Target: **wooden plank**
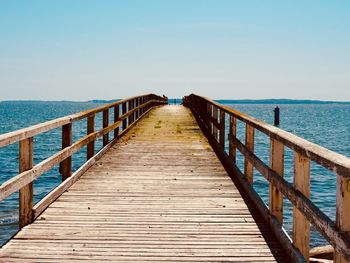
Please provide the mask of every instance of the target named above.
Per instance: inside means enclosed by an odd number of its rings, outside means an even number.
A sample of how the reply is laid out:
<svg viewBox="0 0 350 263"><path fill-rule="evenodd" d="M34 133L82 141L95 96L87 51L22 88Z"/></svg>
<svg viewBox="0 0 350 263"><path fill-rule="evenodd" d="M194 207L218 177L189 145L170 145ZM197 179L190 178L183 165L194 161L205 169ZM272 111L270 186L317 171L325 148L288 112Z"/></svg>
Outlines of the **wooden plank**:
<svg viewBox="0 0 350 263"><path fill-rule="evenodd" d="M307 217L309 221L326 239L332 245L337 247L338 251L340 251L348 258L350 258L350 251L346 248L350 247L350 239L348 235L344 235L340 232L338 230L334 222L308 199L297 191L278 174L269 167L255 155L247 150L245 146L236 138L230 136L230 140L234 140L239 150L253 162L256 169L272 184L289 199L294 206ZM273 221L273 218L268 219Z"/></svg>
<svg viewBox="0 0 350 263"><path fill-rule="evenodd" d="M71 186L91 167L112 147L115 143L115 141L112 141L102 149L94 156L91 158L81 166L78 170L74 172L74 174L52 191L37 203L33 208L33 218L35 219L53 202L60 196Z"/></svg>
<svg viewBox="0 0 350 263"><path fill-rule="evenodd" d="M278 141L272 138L271 137L270 144L270 168L283 178L284 170L284 145ZM270 199L269 205L270 213L277 218L277 219L282 225L283 219L283 194L279 191L278 190L275 185L271 184L269 185L270 195Z"/></svg>
<svg viewBox="0 0 350 263"><path fill-rule="evenodd" d="M63 183L58 192L54 191L45 201L45 206L53 200L57 198L35 221L20 232L0 250L0 259L6 261L17 260L41 262L82 260L126 262L149 262L153 261L174 262L264 262L285 261L287 257L274 236L269 233L269 228L249 202L244 200L213 152L189 111L182 106L156 107L146 118L132 124L122 140L112 147L77 180L75 174ZM37 216L44 205L34 207ZM162 123L158 129L153 127L160 119Z"/></svg>
<svg viewBox="0 0 350 263"><path fill-rule="evenodd" d="M72 124L70 123L63 126L62 127L62 149L71 146L72 142ZM62 181L66 180L66 179L72 175L72 157L70 156L60 163L60 170L62 177Z"/></svg>
<svg viewBox="0 0 350 263"><path fill-rule="evenodd" d="M293 207L293 242L294 246L298 248L308 262L309 260L309 254L310 248L309 244L310 240L310 224L306 217L300 212L297 208ZM310 159L301 155L300 153L294 152L294 188L302 193L305 197L310 198Z"/></svg>
<svg viewBox="0 0 350 263"><path fill-rule="evenodd" d="M248 124L246 124L245 140L245 144L247 148L248 149L252 152L254 152L254 128ZM249 183L252 185L253 183L254 166L253 163L249 162L249 161L245 156L244 161L244 173Z"/></svg>
<svg viewBox="0 0 350 263"><path fill-rule="evenodd" d="M19 190L19 227L21 228L31 223L33 219L32 215L33 199L33 183L28 183ZM19 146L19 172L21 173L31 169L33 166L33 137L20 141Z"/></svg>
<svg viewBox="0 0 350 263"><path fill-rule="evenodd" d="M15 143L20 141L26 139L33 137L38 134L46 132L53 129L58 128L62 126L71 122L71 118L69 116L65 117L64 117L42 123L18 130L4 134L0 134L0 147L3 147L7 145Z"/></svg>

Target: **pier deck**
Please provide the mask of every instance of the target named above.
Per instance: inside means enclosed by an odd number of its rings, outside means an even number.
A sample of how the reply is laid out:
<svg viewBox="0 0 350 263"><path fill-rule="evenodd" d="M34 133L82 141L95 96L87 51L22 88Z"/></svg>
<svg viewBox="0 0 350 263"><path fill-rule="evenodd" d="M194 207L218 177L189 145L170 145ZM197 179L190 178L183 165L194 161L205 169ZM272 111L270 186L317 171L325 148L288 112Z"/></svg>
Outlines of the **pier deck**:
<svg viewBox="0 0 350 263"><path fill-rule="evenodd" d="M288 258L266 223L252 204L240 192L231 180L200 129L190 110L182 106L170 106L156 107L143 118L116 144L72 186L53 203L32 223L21 229L0 251L0 262L73 262L77 261L156 262L288 262Z"/></svg>

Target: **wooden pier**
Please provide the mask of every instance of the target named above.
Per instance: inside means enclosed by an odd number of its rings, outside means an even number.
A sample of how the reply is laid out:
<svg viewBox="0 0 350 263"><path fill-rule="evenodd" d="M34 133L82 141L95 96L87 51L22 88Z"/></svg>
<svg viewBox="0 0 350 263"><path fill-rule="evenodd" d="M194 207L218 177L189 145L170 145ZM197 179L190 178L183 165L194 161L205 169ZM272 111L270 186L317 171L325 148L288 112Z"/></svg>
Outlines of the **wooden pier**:
<svg viewBox="0 0 350 263"><path fill-rule="evenodd" d="M308 262L310 222L335 248L335 262L348 262L350 257L349 226L346 218L349 214L350 188L344 187L344 183L349 183L350 159L337 154L248 116L196 95L184 98L184 105L168 105L165 98L150 94L135 97L0 136L0 148L19 141L20 174L0 186L0 201L15 192L20 190L20 231L0 249L0 262L75 262L79 261L148 262ZM336 169L341 192L337 198L337 219L335 223L321 212L309 199L310 160L315 161L330 169ZM62 126L62 151L33 167L33 136ZM33 206L33 188L32 181L51 168L60 163L62 183L38 203ZM254 129L259 129L271 137L271 153L270 164L266 165L254 155ZM265 176L270 183L270 209L266 207L252 187L254 167ZM291 147L296 152L294 186L283 180L283 146ZM283 210L281 199L284 194L295 206L293 240L289 238L283 229ZM87 119L87 136L75 142L72 141L72 121ZM73 173L71 156L84 146L87 146L87 162ZM237 120L246 122L246 140L243 144L236 138ZM246 158L243 172L235 166L236 150L240 150ZM100 113L103 117L103 129L95 132L95 116ZM103 137L104 147L96 154L94 142L99 137ZM226 139L229 138L228 154L224 151ZM111 109L113 109L113 123L109 122ZM225 128L228 124L229 132Z"/></svg>

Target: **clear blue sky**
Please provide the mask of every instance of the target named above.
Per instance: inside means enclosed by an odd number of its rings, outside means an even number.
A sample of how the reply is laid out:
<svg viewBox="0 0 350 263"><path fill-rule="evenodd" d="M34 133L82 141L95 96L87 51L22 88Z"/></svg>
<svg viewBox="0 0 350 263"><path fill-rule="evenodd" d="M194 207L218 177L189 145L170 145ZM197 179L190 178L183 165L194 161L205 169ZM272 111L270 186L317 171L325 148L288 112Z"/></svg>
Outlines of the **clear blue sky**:
<svg viewBox="0 0 350 263"><path fill-rule="evenodd" d="M200 0L138 0L122 1L86 0L34 1L0 0L0 100L15 99L71 100L104 99L119 98L149 92L178 97L194 92L214 98L230 99L251 98L288 98L338 100L350 100L350 1L312 1L214 0L210 1Z"/></svg>

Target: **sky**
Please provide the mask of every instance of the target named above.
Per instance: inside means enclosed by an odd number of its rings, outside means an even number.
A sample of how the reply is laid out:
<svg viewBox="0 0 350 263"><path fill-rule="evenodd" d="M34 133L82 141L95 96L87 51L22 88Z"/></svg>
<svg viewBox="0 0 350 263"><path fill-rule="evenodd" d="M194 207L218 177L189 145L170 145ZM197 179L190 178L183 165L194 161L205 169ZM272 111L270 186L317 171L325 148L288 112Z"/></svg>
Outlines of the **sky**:
<svg viewBox="0 0 350 263"><path fill-rule="evenodd" d="M123 98L150 92L171 97L181 97L194 92L215 99L248 99L281 98L350 101L350 1L302 0L285 1L269 0L114 0L34 0L0 0L0 100L79 100Z"/></svg>

